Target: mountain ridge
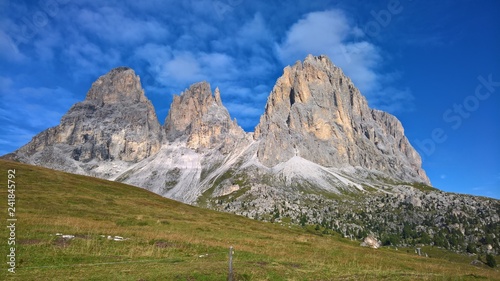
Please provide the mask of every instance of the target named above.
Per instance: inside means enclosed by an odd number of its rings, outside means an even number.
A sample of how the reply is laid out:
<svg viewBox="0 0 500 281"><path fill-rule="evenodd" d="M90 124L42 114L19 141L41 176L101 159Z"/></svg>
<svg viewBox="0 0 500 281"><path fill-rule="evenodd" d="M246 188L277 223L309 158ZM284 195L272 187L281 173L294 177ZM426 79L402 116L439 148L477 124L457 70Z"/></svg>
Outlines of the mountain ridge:
<svg viewBox="0 0 500 281"><path fill-rule="evenodd" d="M28 163L42 165L56 169L116 180L122 180L151 190L168 197L176 189L176 199L192 204L204 192L211 188L214 182L229 170L244 170L260 179L265 173L274 178L275 171L293 171L289 169L279 170L289 161L311 165L309 171L316 171L317 179L296 171L292 173L297 180L308 179L306 184L338 193L342 190L363 190L350 183L346 185L331 169L359 177L366 184L373 175L401 182L419 182L429 185L430 181L421 167L421 159L404 135L404 129L397 118L387 113L369 108L367 102L348 77L325 56L308 55L305 60L286 67L270 94L263 114L253 133L247 133L233 120L222 102L218 87L212 92L209 82L198 82L174 97L163 127L159 123L152 104L146 97L138 76L129 67L118 67L97 79L89 90L85 100L74 105L63 117L60 124L35 136L32 141L6 157ZM221 188L234 191L239 189L234 186ZM138 170L139 166L150 175L143 174ZM308 161L298 161L297 156Z"/></svg>
<svg viewBox="0 0 500 281"><path fill-rule="evenodd" d="M230 116L221 99L218 87L212 92L209 82L195 83L174 98L164 125L160 125L151 103L146 97L139 78L132 69L122 67L114 69L94 82L85 100L74 105L63 117L60 124L37 135L26 145L4 157L35 165L117 181L140 187L177 201L260 220L298 224L313 224L349 237L363 238L370 233L384 242L405 245L428 244L463 252L499 253L500 207L498 200L445 193L430 187L430 182L422 168L420 157L405 136L402 124L391 114L369 108L366 100L348 77L325 56L308 56L304 61L285 68L269 96L265 110L254 132L246 133Z"/></svg>

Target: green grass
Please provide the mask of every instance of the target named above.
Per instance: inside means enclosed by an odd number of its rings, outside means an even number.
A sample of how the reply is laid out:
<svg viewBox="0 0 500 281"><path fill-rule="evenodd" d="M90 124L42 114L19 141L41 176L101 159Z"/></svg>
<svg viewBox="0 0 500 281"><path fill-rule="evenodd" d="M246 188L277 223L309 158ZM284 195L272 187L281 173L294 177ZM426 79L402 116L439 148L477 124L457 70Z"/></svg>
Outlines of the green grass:
<svg viewBox="0 0 500 281"><path fill-rule="evenodd" d="M358 242L341 238L337 235L317 235L308 227L304 228L259 222L239 216L197 208L164 198L139 188L99 179L69 174L17 163L0 160L0 180L7 182L7 169L16 169L16 215L17 263L16 274L7 273L7 263L2 261L0 279L7 280L214 280L226 280L227 274L228 248L232 245L235 249L234 260L235 280L478 280L500 280L498 270L469 265L469 260L448 252L446 258L433 253L431 258L418 257L414 254L387 248L375 250L360 247ZM0 251L6 261L8 230L0 230ZM3 212L4 224L7 214L7 193L4 187L0 194L5 207ZM73 240L63 241L56 233L77 235ZM129 238L124 241L114 241L107 239L108 235Z"/></svg>
<svg viewBox="0 0 500 281"><path fill-rule="evenodd" d="M403 184L409 185L419 190L424 192L427 191L435 191L439 190L431 186L427 185L423 183L415 182L411 183L405 183Z"/></svg>

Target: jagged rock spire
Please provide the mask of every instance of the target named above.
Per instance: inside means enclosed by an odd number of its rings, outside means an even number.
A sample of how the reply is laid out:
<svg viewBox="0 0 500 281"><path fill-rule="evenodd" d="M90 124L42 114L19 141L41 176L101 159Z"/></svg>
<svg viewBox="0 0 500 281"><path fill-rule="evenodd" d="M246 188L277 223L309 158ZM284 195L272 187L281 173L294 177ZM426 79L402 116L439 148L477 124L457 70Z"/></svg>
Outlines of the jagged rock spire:
<svg viewBox="0 0 500 281"><path fill-rule="evenodd" d="M237 125L236 121L231 120L229 113L222 103L219 90L217 87L213 96L211 91L210 84L206 82L201 82L192 85L179 96L175 95L167 117L165 121L165 130L168 141L183 140L187 141L188 147L195 149L204 148L213 148L221 145L226 146L233 143L237 140L245 137L244 131Z"/></svg>

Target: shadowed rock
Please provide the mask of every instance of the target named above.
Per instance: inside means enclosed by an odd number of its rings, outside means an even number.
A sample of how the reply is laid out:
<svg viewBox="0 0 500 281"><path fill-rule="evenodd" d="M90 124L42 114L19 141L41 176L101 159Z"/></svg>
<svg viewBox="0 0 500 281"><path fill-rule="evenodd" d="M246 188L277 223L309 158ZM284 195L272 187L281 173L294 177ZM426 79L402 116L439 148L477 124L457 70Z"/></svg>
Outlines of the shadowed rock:
<svg viewBox="0 0 500 281"><path fill-rule="evenodd" d="M63 116L59 125L48 129L35 136L32 141L13 153L10 157L25 162L44 166L61 170L86 174L92 174L93 165L84 165L93 161L98 166L100 162L115 160L127 162L136 162L155 154L161 146L162 130L151 102L145 96L139 78L131 68L121 67L112 70L107 74L98 78L92 85L84 101L77 103Z"/></svg>

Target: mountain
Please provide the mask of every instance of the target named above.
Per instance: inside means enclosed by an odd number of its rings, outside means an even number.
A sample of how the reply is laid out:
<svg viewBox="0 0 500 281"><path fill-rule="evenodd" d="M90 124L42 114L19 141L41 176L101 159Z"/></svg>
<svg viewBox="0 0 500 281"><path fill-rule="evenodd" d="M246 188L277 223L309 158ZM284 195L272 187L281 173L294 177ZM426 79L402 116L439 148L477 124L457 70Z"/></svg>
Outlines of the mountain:
<svg viewBox="0 0 500 281"><path fill-rule="evenodd" d="M244 149L250 141L249 134L245 133L237 124L236 120L231 120L227 109L223 106L218 88L213 94L207 82L201 82L193 85L178 96L174 96L171 107L165 122L164 131L165 139L158 153L138 163L119 176L116 180L145 188L163 196L188 203L194 203L209 183L205 175L210 174L210 179L218 176L219 171L225 170L232 162L227 159L233 157L236 153Z"/></svg>
<svg viewBox="0 0 500 281"><path fill-rule="evenodd" d="M498 253L500 248L500 204L498 200L445 193L433 188L421 165L421 159L406 137L401 123L392 115L369 107L366 100L348 77L325 56L308 56L304 61L285 68L269 96L264 112L254 132L244 132L230 116L222 101L218 87L213 92L208 82L196 83L174 98L163 128L158 122L153 106L145 96L138 77L131 69L122 67L114 69L94 82L84 101L74 105L62 119L60 124L35 136L32 141L4 158L66 171L118 181L141 187L166 197L191 204L262 220L316 225L353 237L361 238L371 233L386 242L405 245L431 244L459 251L478 251Z"/></svg>
<svg viewBox="0 0 500 281"><path fill-rule="evenodd" d="M92 85L84 101L77 103L63 116L59 125L44 131L37 135L26 145L7 157L18 161L47 167L59 170L105 178L111 178L130 166L157 153L160 148L163 136L162 131L152 104L145 96L139 78L131 68L119 67L114 69L107 74L98 78Z"/></svg>
<svg viewBox="0 0 500 281"><path fill-rule="evenodd" d="M303 62L297 62L294 66L285 68L283 75L279 78L268 99L265 112L255 130L255 138L259 140L258 159L267 166L274 166L297 156L326 167L361 167L362 169L378 171L401 181L430 183L421 166L421 159L405 137L402 125L395 117L387 113L369 108L366 100L348 77L325 56L314 57L310 55Z"/></svg>
<svg viewBox="0 0 500 281"><path fill-rule="evenodd" d="M174 97L169 113L165 121L165 130L167 138L169 142L181 141L186 142L188 147L195 150L202 149L212 149L216 148L221 149L227 152L238 140L245 137L245 133L237 124L236 120L232 121L227 110L222 104L218 87L212 95L209 83L202 82L193 85L179 96Z"/></svg>
<svg viewBox="0 0 500 281"><path fill-rule="evenodd" d="M164 127L160 128L153 106L145 96L138 77L132 69L121 67L114 69L94 82L84 101L76 104L63 117L60 124L37 135L32 141L9 156L23 162L41 165L56 169L111 179L129 177L134 164L144 161L143 166L154 161L160 151L170 151L182 147L195 155L190 161L199 156L209 161L196 169L208 171L215 169L222 156L232 156L266 173L274 174L278 170L293 170L296 164L309 166L313 170L339 169L360 177L375 175L403 182L418 182L430 184L429 180L422 169L420 157L407 140L401 123L393 116L387 113L369 108L367 102L348 77L325 56L308 56L304 61L285 68L269 96L265 111L253 134L244 132L229 115L221 100L218 87L213 94L207 81L194 84L178 96L174 96ZM135 185L152 188L164 196L169 194L160 191L160 187L150 179L132 180ZM320 183L318 187L336 191L338 180L333 176L333 185ZM157 167L165 171L172 167L183 170L182 165L163 163ZM311 178L298 170L296 177ZM198 185L201 181L192 183Z"/></svg>

